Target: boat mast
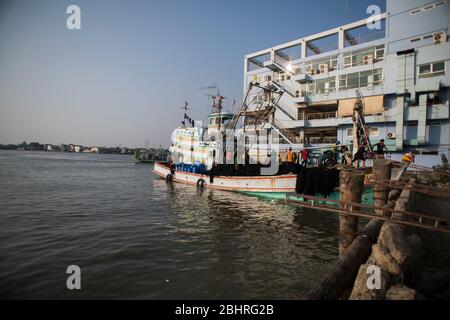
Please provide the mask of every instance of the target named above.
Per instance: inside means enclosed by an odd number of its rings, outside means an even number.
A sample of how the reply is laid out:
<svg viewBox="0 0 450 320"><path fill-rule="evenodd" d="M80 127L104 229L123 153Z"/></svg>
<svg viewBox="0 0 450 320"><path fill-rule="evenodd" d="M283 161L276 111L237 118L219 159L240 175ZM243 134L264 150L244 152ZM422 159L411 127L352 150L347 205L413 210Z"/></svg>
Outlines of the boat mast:
<svg viewBox="0 0 450 320"><path fill-rule="evenodd" d="M217 108L219 120L219 124L218 129L220 133L221 127L221 115L222 103L222 99L225 97L223 97L219 94L217 97Z"/></svg>
<svg viewBox="0 0 450 320"><path fill-rule="evenodd" d="M182 108L181 106L181 109L184 110L184 114L183 121L181 123L184 125L182 126L186 126L185 122L187 118L187 110L189 110L188 105L188 103L185 99L185 104Z"/></svg>
<svg viewBox="0 0 450 320"><path fill-rule="evenodd" d="M367 143L368 151L372 153L372 147L365 123L365 119L364 112L365 107L363 94L358 90L356 90L356 96L355 104L353 110L353 118L352 116L353 124L353 150L352 155L353 153L353 157L360 147Z"/></svg>

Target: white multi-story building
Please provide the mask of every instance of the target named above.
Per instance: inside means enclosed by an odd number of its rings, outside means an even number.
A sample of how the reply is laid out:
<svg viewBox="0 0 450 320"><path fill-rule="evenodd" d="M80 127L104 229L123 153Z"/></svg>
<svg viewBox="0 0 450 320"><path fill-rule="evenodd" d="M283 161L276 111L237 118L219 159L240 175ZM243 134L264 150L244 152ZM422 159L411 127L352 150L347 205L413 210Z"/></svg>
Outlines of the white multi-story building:
<svg viewBox="0 0 450 320"><path fill-rule="evenodd" d="M397 153L415 149L419 154L439 155L443 153L449 156L450 138L449 104L450 94L450 45L448 41L450 14L450 0L387 0L386 12L379 15L376 24L369 24L366 19L249 54L245 56L244 87L254 80L262 84L275 81L282 85L290 94L283 94L280 104L284 111L277 109L275 117L297 136L300 143L310 147L337 142L352 143L352 110L358 89L364 96L366 120L373 144L383 139L390 150Z"/></svg>

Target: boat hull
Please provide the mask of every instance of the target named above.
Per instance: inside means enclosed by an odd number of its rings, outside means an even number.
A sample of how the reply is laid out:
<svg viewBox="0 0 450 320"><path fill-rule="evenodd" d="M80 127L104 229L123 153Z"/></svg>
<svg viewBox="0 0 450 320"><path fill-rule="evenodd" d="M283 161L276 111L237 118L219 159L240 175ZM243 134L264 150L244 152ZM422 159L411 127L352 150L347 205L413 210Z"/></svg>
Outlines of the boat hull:
<svg viewBox="0 0 450 320"><path fill-rule="evenodd" d="M160 177L165 179L170 173L172 181L192 185L197 186L200 180L204 180L204 186L208 188L231 191L246 192L280 193L295 192L295 190L297 175L261 176L214 176L213 182L211 184L209 175L180 171L176 171L172 175L168 165L160 162L155 162L153 172Z"/></svg>

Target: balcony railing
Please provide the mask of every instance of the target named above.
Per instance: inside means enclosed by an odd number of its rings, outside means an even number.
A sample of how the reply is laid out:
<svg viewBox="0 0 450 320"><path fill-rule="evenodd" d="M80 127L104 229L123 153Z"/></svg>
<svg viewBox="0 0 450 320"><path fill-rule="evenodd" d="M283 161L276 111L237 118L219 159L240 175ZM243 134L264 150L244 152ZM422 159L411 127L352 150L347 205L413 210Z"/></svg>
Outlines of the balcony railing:
<svg viewBox="0 0 450 320"><path fill-rule="evenodd" d="M337 118L337 111L332 111L334 112L328 112L314 113L310 113L306 115L306 120L315 120L324 119Z"/></svg>
<svg viewBox="0 0 450 320"><path fill-rule="evenodd" d="M304 143L307 144L333 144L337 142L337 137L335 136L327 136L325 137L305 137L304 139Z"/></svg>
<svg viewBox="0 0 450 320"><path fill-rule="evenodd" d="M386 31L382 30L384 31L374 32L370 34L361 34L356 36L352 36L352 42L355 44L352 44L347 41L345 41L345 47L350 47L353 45L361 44L381 39L385 38L386 35Z"/></svg>

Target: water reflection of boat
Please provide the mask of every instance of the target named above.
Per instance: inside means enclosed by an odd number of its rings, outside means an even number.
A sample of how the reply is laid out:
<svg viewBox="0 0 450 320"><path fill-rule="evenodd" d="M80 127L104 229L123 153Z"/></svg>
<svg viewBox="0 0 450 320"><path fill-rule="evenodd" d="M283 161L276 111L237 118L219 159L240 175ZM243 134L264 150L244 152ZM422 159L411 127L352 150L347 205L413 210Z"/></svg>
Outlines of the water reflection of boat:
<svg viewBox="0 0 450 320"><path fill-rule="evenodd" d="M163 163L166 162L169 154L169 151L165 149L142 149L140 150L136 150L134 154L134 158L136 162L147 163L152 163L159 162Z"/></svg>

